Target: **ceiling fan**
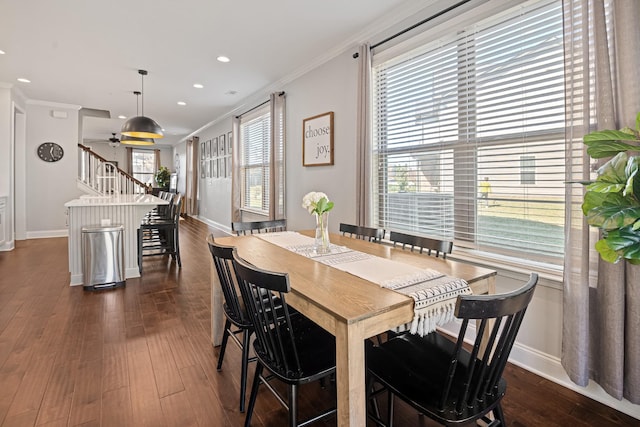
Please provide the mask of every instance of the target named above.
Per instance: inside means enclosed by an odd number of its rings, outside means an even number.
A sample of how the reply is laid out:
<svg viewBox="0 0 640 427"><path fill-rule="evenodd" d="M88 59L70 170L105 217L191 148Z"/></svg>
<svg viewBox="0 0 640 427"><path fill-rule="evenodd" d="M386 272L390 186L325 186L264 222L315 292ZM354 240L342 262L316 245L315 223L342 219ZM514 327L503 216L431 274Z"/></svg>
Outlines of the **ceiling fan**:
<svg viewBox="0 0 640 427"><path fill-rule="evenodd" d="M116 133L112 133L112 137L108 139L109 143L110 146L114 148L120 145L120 139L116 138Z"/></svg>

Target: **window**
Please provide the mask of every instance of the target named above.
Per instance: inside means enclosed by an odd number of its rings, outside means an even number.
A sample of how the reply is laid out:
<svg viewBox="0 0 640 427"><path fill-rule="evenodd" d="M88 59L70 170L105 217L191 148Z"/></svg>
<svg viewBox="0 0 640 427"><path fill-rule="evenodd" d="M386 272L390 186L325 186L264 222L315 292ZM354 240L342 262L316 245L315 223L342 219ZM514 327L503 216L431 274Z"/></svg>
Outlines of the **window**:
<svg viewBox="0 0 640 427"><path fill-rule="evenodd" d="M144 183L152 186L154 182L154 177L156 170L156 162L155 151L151 150L134 150L132 152L132 170L134 178L135 178Z"/></svg>
<svg viewBox="0 0 640 427"><path fill-rule="evenodd" d="M499 13L465 28L444 28L437 40L383 62L374 56L373 155L375 168L374 220L379 227L454 240L456 246L561 265L563 253L564 193L564 109L562 17L561 2L557 0L534 1Z"/></svg>
<svg viewBox="0 0 640 427"><path fill-rule="evenodd" d="M242 117L240 127L241 161L241 176L242 182L241 205L242 209L254 211L265 215L269 214L269 186L270 164L270 144L271 124L269 105L253 112L253 114Z"/></svg>
<svg viewBox="0 0 640 427"><path fill-rule="evenodd" d="M527 156L520 156L520 177L521 185L535 184L535 156L525 155Z"/></svg>

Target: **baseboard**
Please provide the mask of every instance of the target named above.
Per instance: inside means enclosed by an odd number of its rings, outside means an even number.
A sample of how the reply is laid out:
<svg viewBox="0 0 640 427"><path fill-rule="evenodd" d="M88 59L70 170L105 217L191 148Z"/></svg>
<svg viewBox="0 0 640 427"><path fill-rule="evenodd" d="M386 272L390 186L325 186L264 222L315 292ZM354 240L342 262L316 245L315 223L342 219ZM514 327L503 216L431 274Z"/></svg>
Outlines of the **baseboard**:
<svg viewBox="0 0 640 427"><path fill-rule="evenodd" d="M211 227L215 228L224 232L230 235L234 234L233 233L230 227L224 225L210 220L206 218L193 215L195 216L190 216L193 218Z"/></svg>
<svg viewBox="0 0 640 427"><path fill-rule="evenodd" d="M28 231L26 234L26 239L54 238L61 237L68 237L68 229L63 229L59 230L35 231Z"/></svg>
<svg viewBox="0 0 640 427"><path fill-rule="evenodd" d="M1 245L0 246L0 251L10 251L14 249L15 249L15 241L13 240L9 241L8 241Z"/></svg>
<svg viewBox="0 0 640 427"><path fill-rule="evenodd" d="M516 343L513 348L510 355L509 361L515 365L534 373L542 377L606 405L630 416L640 420L640 405L633 404L627 400L618 400L606 393L599 385L592 381L590 381L588 386L584 387L579 386L572 382L562 366L559 358L540 352L530 347Z"/></svg>

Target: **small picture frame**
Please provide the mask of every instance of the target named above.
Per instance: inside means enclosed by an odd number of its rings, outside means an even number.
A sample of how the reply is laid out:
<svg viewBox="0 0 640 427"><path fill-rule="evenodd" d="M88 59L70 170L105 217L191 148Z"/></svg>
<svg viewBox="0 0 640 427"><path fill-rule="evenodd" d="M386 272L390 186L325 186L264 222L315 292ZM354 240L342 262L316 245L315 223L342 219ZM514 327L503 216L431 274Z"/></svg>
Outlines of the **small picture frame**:
<svg viewBox="0 0 640 427"><path fill-rule="evenodd" d="M321 166L334 164L334 135L333 131L334 123L334 112L327 112L303 120L303 148L302 152L303 156L303 166Z"/></svg>
<svg viewBox="0 0 640 427"><path fill-rule="evenodd" d="M206 154L205 149L206 151L205 145L206 147L206 142L201 142L200 145L200 159L203 160L206 158Z"/></svg>
<svg viewBox="0 0 640 427"><path fill-rule="evenodd" d="M213 139L212 148L211 158L216 158L218 155L218 139L217 137Z"/></svg>
<svg viewBox="0 0 640 427"><path fill-rule="evenodd" d="M221 157L225 155L226 151L226 136L227 135L223 134L218 137L219 139L219 146L218 155Z"/></svg>
<svg viewBox="0 0 640 427"><path fill-rule="evenodd" d="M233 134L230 130L227 135L227 154L230 155L232 154L233 146L232 142L233 138Z"/></svg>
<svg viewBox="0 0 640 427"><path fill-rule="evenodd" d="M226 160L227 165L227 177L231 177L232 175L232 157L230 156L228 156Z"/></svg>
<svg viewBox="0 0 640 427"><path fill-rule="evenodd" d="M212 159L211 162L212 178L217 178L218 176L218 166L217 168L218 163L217 159Z"/></svg>
<svg viewBox="0 0 640 427"><path fill-rule="evenodd" d="M206 150L205 159L209 159L211 156L211 140L207 140L209 141L206 141Z"/></svg>
<svg viewBox="0 0 640 427"><path fill-rule="evenodd" d="M224 157L220 157L218 160L218 165L219 177L222 178L226 177L226 158Z"/></svg>
<svg viewBox="0 0 640 427"><path fill-rule="evenodd" d="M200 163L200 177L202 178L206 178L206 171L207 167L206 165L206 161L202 160Z"/></svg>

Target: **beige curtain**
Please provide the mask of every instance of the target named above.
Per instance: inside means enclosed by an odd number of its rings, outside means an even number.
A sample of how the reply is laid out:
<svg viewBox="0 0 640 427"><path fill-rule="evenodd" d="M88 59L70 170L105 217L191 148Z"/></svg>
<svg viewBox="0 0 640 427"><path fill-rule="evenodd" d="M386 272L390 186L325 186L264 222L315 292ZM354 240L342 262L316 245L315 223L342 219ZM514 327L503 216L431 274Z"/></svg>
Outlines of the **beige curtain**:
<svg viewBox="0 0 640 427"><path fill-rule="evenodd" d="M358 66L358 91L357 95L358 99L356 130L357 156L356 185L356 217L357 225L366 226L370 225L371 219L371 210L370 206L372 190L371 185L371 121L370 117L371 111L371 62L370 47L367 43L359 47Z"/></svg>
<svg viewBox="0 0 640 427"><path fill-rule="evenodd" d="M597 232L589 228L582 214L581 207L584 191L583 185L567 185L566 198L562 364L570 377L577 385L586 386L590 379L601 385L606 392L619 399L625 398L634 403L640 403L640 285L640 267L624 263L612 264L600 260L593 246L598 238ZM640 68L640 28L636 22L640 14L640 2L635 0L562 0L565 26L566 96L567 130L566 134L567 170L566 182L573 182L592 179L597 165L591 165L581 138L594 127L598 129L615 129L627 126L635 128L635 115L640 109L640 88L637 84L637 73Z"/></svg>
<svg viewBox="0 0 640 427"><path fill-rule="evenodd" d="M240 148L240 117L234 116L232 119L232 213L231 217L233 222L242 221L241 208L241 171L239 166L241 157Z"/></svg>
<svg viewBox="0 0 640 427"><path fill-rule="evenodd" d="M271 150L270 169L271 173L269 178L270 186L270 194L269 219L285 219L285 116L286 98L284 92L270 94L271 124Z"/></svg>
<svg viewBox="0 0 640 427"><path fill-rule="evenodd" d="M133 176L133 148L131 147L126 147L126 162L127 172L128 174Z"/></svg>
<svg viewBox="0 0 640 427"><path fill-rule="evenodd" d="M156 172L157 171L160 169L161 165L161 153L160 149L154 149L155 168Z"/></svg>
<svg viewBox="0 0 640 427"><path fill-rule="evenodd" d="M186 149L185 193L185 203L183 203L186 215L198 215L198 176L199 142L199 137L195 136L186 142Z"/></svg>

